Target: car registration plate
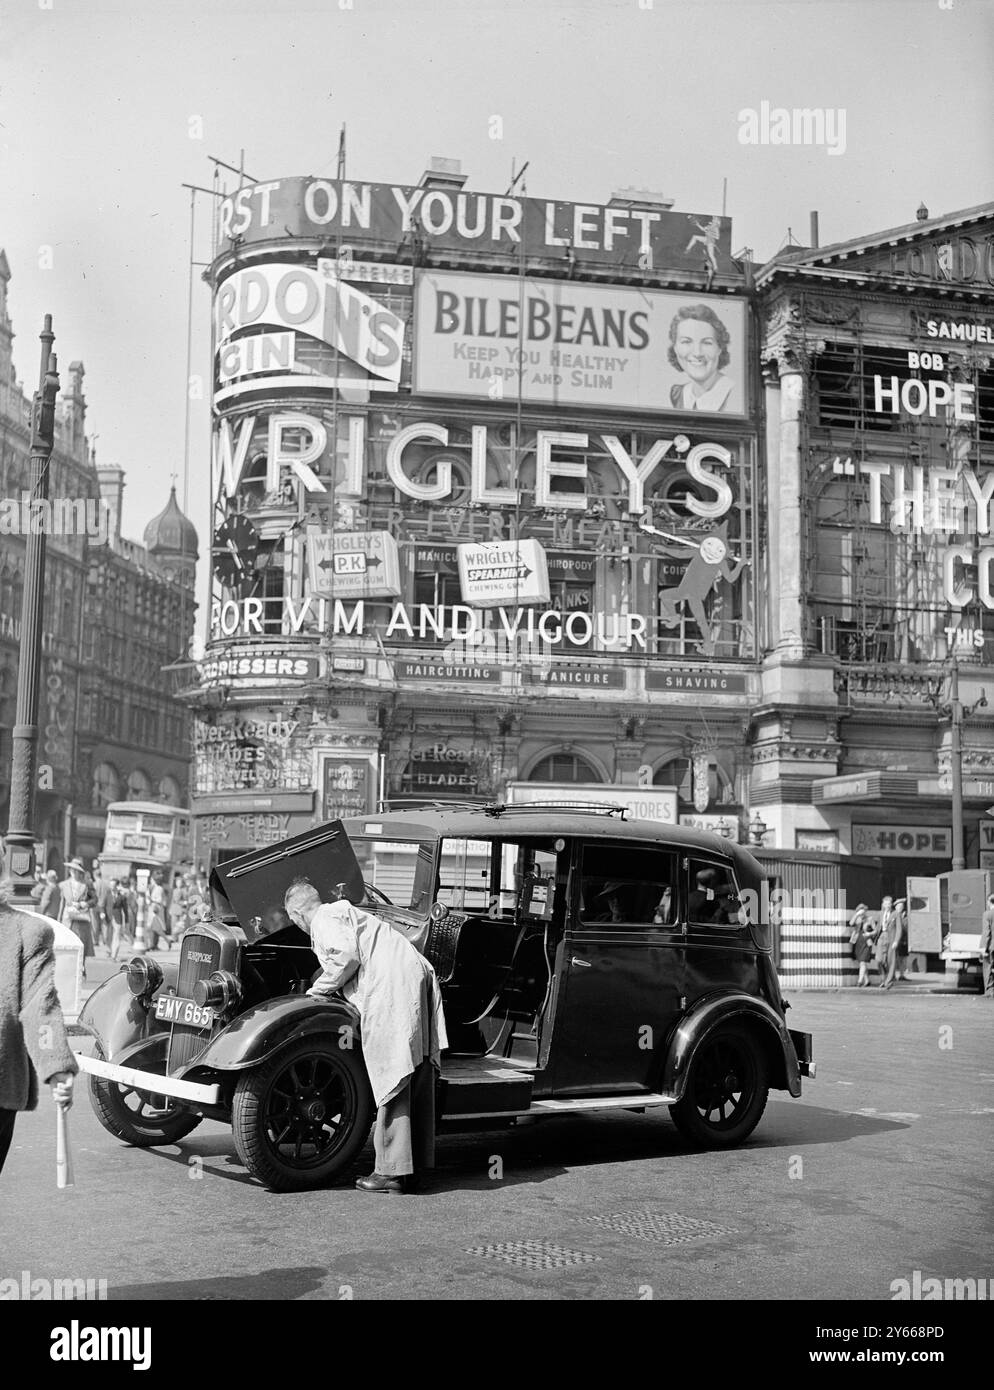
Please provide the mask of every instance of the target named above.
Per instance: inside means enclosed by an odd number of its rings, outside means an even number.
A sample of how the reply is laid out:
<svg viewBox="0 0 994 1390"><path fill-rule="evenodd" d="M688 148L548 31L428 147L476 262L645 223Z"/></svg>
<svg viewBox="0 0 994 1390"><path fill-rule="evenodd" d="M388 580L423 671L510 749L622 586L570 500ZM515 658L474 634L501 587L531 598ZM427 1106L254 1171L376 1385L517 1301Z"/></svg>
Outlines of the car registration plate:
<svg viewBox="0 0 994 1390"><path fill-rule="evenodd" d="M158 1019L174 1023L185 1024L201 1028L210 1028L215 1021L213 1012L192 1000L173 995L159 996L155 1003L155 1015Z"/></svg>

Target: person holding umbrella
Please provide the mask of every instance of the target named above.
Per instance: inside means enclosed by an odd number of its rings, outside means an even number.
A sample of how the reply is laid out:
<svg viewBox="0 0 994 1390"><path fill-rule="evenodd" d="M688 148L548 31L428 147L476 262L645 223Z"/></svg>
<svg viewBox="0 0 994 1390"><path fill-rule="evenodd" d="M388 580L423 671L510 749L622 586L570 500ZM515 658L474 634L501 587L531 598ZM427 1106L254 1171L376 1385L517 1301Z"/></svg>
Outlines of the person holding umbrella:
<svg viewBox="0 0 994 1390"><path fill-rule="evenodd" d="M68 1040L55 986L54 934L50 926L16 910L11 904L5 883L0 882L0 1172L10 1147L17 1112L36 1109L40 1084L50 1085L54 1102L65 1111L72 1105L74 1075L79 1070Z"/></svg>

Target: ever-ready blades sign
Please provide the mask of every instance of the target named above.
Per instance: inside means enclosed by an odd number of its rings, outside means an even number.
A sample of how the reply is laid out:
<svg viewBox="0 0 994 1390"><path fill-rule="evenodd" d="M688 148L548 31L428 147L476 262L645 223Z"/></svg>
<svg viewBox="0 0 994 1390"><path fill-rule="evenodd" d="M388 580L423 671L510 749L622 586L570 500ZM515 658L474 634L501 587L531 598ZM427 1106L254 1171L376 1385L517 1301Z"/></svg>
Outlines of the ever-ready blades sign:
<svg viewBox="0 0 994 1390"><path fill-rule="evenodd" d="M386 531L357 532L327 532L309 527L307 534L309 578L312 593L341 599L352 598L400 597L398 542Z"/></svg>
<svg viewBox="0 0 994 1390"><path fill-rule="evenodd" d="M457 554L461 591L464 602L479 608L496 607L509 603L517 605L550 602L550 594L546 553L538 541L529 539L518 541L499 541L462 544L457 547Z"/></svg>

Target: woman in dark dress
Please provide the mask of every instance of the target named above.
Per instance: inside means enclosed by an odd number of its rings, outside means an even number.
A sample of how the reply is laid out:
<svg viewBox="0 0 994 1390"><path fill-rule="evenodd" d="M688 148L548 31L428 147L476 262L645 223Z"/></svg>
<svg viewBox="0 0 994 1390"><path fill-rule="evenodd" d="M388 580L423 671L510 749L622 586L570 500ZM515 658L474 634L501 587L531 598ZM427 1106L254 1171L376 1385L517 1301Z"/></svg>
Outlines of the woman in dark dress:
<svg viewBox="0 0 994 1390"><path fill-rule="evenodd" d="M858 987L869 987L868 968L869 963L873 958L873 948L876 935L876 929L865 904L860 903L857 907L850 922L850 941L855 959L859 967Z"/></svg>

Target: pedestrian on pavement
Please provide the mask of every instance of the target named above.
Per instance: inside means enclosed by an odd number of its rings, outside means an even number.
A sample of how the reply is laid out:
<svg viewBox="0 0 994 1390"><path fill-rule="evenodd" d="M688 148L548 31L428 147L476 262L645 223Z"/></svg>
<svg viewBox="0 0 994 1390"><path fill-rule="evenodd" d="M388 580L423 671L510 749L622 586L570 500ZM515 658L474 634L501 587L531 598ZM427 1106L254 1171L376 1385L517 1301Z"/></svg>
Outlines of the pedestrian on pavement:
<svg viewBox="0 0 994 1390"><path fill-rule="evenodd" d="M37 1108L39 1083L51 1085L54 1102L67 1110L72 1103L73 1079L78 1067L69 1045L55 986L54 934L51 927L15 909L9 899L8 885L0 882L0 1172L11 1144L16 1113Z"/></svg>
<svg viewBox="0 0 994 1390"><path fill-rule="evenodd" d="M35 882L32 888L30 895L36 906L39 905L45 889L46 875L44 870L39 867L35 869Z"/></svg>
<svg viewBox="0 0 994 1390"><path fill-rule="evenodd" d="M895 925L894 932L894 943L889 978L891 985L896 980L904 980L906 976L908 949L908 924L906 899L900 898L894 902Z"/></svg>
<svg viewBox="0 0 994 1390"><path fill-rule="evenodd" d="M85 869L81 860L75 858L68 862L68 878L59 884L62 901L61 922L72 930L82 941L84 946L83 979L86 979L86 960L94 956L93 933L89 890L86 883Z"/></svg>
<svg viewBox="0 0 994 1390"><path fill-rule="evenodd" d="M290 919L309 933L323 972L307 993L321 999L338 991L359 1010L362 1028L362 1049L377 1111L374 1133L375 1167L373 1173L356 1181L357 1190L368 1193L399 1194L411 1189L417 1173L434 1166L434 1091L441 1050L448 1046L439 986L433 967L399 930L344 898L326 905L308 880L298 879L289 887L283 903Z"/></svg>
<svg viewBox="0 0 994 1390"><path fill-rule="evenodd" d="M892 896L884 896L881 906L879 931L875 943L875 958L880 974L879 989L889 989L893 983L891 975L896 938L897 921Z"/></svg>
<svg viewBox="0 0 994 1390"><path fill-rule="evenodd" d="M166 897L162 872L158 870L153 872L149 887L149 910L146 928L149 949L157 950L160 937L166 944L166 949L171 949L171 941L166 916Z"/></svg>
<svg viewBox="0 0 994 1390"><path fill-rule="evenodd" d="M61 906L62 902L58 876L55 870L48 870L44 876L43 889L39 901L39 912L57 921L60 920Z"/></svg>
<svg viewBox="0 0 994 1390"><path fill-rule="evenodd" d="M987 898L987 906L982 918L982 926L980 940L980 945L983 973L985 999L994 1000L994 893Z"/></svg>
<svg viewBox="0 0 994 1390"><path fill-rule="evenodd" d="M876 930L866 904L859 903L849 923L850 931L849 943L853 950L853 954L859 968L857 987L869 987L868 965L873 958L873 946Z"/></svg>
<svg viewBox="0 0 994 1390"><path fill-rule="evenodd" d="M112 924L110 914L111 885L102 875L100 861L95 859L93 863L93 879L94 911L96 919L96 930L94 936L95 945L103 941L110 955L112 935Z"/></svg>
<svg viewBox="0 0 994 1390"><path fill-rule="evenodd" d="M111 885L110 910L111 929L110 958L117 961L122 944L129 948L133 945L133 932L129 930L129 906L128 895L124 881L116 878Z"/></svg>

